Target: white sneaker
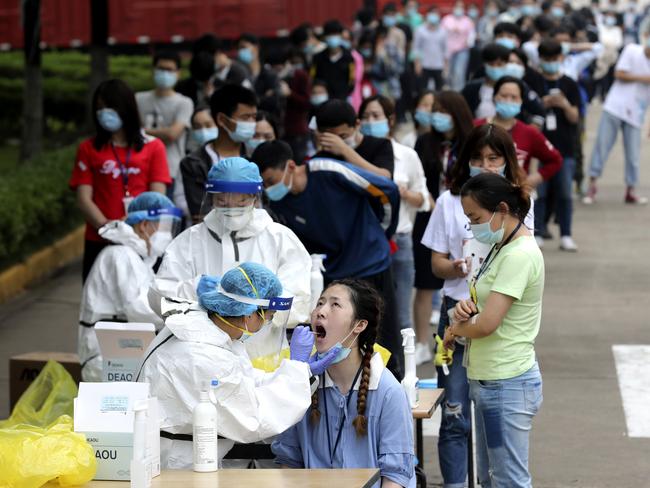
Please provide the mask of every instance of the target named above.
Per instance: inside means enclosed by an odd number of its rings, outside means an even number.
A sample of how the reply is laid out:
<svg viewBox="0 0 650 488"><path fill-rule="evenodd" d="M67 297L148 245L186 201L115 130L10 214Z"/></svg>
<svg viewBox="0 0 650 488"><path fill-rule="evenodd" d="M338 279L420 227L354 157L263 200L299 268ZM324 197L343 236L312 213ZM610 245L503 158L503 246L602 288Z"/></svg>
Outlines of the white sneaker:
<svg viewBox="0 0 650 488"><path fill-rule="evenodd" d="M561 250L569 252L577 252L578 248L571 236L562 236L560 242L560 250Z"/></svg>
<svg viewBox="0 0 650 488"><path fill-rule="evenodd" d="M428 343L419 343L419 342L415 344L415 357L416 365L421 365L426 363L432 360L433 358L432 352Z"/></svg>
<svg viewBox="0 0 650 488"><path fill-rule="evenodd" d="M437 326L439 322L440 318L440 310L438 309L434 309L430 318L430 324L434 326Z"/></svg>
<svg viewBox="0 0 650 488"><path fill-rule="evenodd" d="M544 246L544 240L541 236L537 235L536 234L535 239L539 248L542 249Z"/></svg>

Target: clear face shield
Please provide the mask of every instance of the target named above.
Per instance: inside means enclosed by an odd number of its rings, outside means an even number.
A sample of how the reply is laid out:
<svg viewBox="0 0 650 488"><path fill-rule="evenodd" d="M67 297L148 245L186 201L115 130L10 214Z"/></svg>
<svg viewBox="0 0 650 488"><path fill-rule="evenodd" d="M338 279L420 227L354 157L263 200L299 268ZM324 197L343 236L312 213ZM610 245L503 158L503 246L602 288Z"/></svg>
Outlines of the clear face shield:
<svg viewBox="0 0 650 488"><path fill-rule="evenodd" d="M240 302L258 306L258 313L264 322L261 328L245 342L246 349L254 367L267 372L272 372L278 368L283 359L289 358L289 345L286 339L286 330L292 304L293 297L272 297L268 299L257 299L230 293L219 287L219 292L232 299Z"/></svg>
<svg viewBox="0 0 650 488"><path fill-rule="evenodd" d="M180 231L182 223L183 214L181 209L175 208L167 208L135 211L128 214L130 219L132 216L139 217L144 224L144 232L148 235L147 243L148 253L149 257L156 258L161 257L167 247Z"/></svg>
<svg viewBox="0 0 650 488"><path fill-rule="evenodd" d="M201 213L209 227L220 235L238 231L245 227L252 220L254 208L261 208L263 186L262 183L244 182L232 182L216 180L209 180L206 184L206 190L202 204Z"/></svg>

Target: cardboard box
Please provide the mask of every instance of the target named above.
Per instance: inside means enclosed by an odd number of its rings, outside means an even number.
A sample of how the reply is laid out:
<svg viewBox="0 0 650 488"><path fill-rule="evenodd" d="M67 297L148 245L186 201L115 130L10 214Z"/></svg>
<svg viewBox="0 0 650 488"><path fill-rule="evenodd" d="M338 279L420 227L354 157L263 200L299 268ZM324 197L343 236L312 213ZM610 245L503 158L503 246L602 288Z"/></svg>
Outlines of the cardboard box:
<svg viewBox="0 0 650 488"><path fill-rule="evenodd" d="M149 398L149 385L145 383L122 382L88 383L81 382L78 396L74 401L74 431L85 435L88 442L94 449L97 462L97 470L94 480L130 480L130 463L133 457L133 439L134 417L133 407L137 402L148 401L149 405L147 416L147 433L146 440L152 474L156 477L160 472L160 444L157 398Z"/></svg>
<svg viewBox="0 0 650 488"><path fill-rule="evenodd" d="M49 360L60 362L78 384L81 380L81 368L77 354L56 352L31 352L10 357L9 371L10 387L10 407L12 410L16 403L27 388L35 379Z"/></svg>
<svg viewBox="0 0 650 488"><path fill-rule="evenodd" d="M103 360L102 381L108 382L125 381L134 381L138 371L138 367L149 345L155 338L155 326L150 323L138 323L132 322L126 323L104 322L96 322L95 331Z"/></svg>

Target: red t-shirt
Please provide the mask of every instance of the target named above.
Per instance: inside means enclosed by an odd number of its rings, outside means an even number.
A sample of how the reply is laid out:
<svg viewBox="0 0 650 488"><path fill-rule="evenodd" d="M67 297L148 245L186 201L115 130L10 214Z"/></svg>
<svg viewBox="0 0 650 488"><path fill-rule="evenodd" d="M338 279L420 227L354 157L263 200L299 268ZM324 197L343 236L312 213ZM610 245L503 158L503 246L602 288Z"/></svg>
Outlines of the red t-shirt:
<svg viewBox="0 0 650 488"><path fill-rule="evenodd" d="M132 149L127 161L128 148L114 146L107 144L98 151L93 145L93 138L89 138L81 143L78 148L74 167L69 184L72 190L76 190L79 185L90 185L93 189L93 201L108 220L122 219L125 215L123 199L126 194L122 168L124 166L128 175L128 192L132 198L148 190L151 183L156 182L171 184L171 180L167 162L165 147L161 140L145 135L145 143L142 149L138 152ZM92 241L102 241L96 229L87 223L85 238Z"/></svg>
<svg viewBox="0 0 650 488"><path fill-rule="evenodd" d="M544 180L547 181L556 173L560 170L563 158L558 150L547 139L542 132L534 127L517 120L509 132L515 145L519 165L521 166L528 175L531 157L539 160L540 164L538 171ZM487 123L487 119L478 119L473 122L476 127Z"/></svg>

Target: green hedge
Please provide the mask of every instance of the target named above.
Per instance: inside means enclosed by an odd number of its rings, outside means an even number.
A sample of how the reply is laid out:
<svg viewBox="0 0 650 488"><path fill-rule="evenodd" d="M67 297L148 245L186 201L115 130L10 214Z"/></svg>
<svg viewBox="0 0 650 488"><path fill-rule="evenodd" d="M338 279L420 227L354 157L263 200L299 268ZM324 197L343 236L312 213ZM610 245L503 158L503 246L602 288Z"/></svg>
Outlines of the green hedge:
<svg viewBox="0 0 650 488"><path fill-rule="evenodd" d="M53 242L81 224L83 220L76 206L76 195L67 187L74 161L76 145L52 151L46 152L28 164L17 167L0 178L0 269L6 268L44 246Z"/></svg>
<svg viewBox="0 0 650 488"><path fill-rule="evenodd" d="M86 102L90 72L90 58L89 54L73 51L44 52L42 60L44 107L46 130L49 135L65 132L79 132L83 125L87 114ZM0 139L19 136L21 127L23 88L24 84L23 53L20 51L0 53L0 105L3 109L0 113ZM136 92L152 88L152 75L151 58L147 56L136 56L118 55L109 57L109 76L124 79Z"/></svg>

